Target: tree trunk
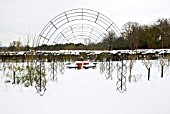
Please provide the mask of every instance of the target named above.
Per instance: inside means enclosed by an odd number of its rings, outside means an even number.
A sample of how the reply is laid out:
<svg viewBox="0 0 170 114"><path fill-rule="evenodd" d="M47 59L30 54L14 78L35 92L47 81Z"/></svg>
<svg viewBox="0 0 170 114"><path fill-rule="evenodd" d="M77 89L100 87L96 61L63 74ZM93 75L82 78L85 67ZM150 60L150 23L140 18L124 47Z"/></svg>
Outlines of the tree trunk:
<svg viewBox="0 0 170 114"><path fill-rule="evenodd" d="M163 78L163 72L164 66L162 64L161 69L161 78Z"/></svg>
<svg viewBox="0 0 170 114"><path fill-rule="evenodd" d="M33 69L29 68L29 77L31 87L32 85L32 71L31 70Z"/></svg>
<svg viewBox="0 0 170 114"><path fill-rule="evenodd" d="M148 82L150 79L150 68L148 68Z"/></svg>
<svg viewBox="0 0 170 114"><path fill-rule="evenodd" d="M15 84L15 71L13 71L13 84Z"/></svg>
<svg viewBox="0 0 170 114"><path fill-rule="evenodd" d="M132 74L132 69L130 69L129 80L129 82L131 82Z"/></svg>

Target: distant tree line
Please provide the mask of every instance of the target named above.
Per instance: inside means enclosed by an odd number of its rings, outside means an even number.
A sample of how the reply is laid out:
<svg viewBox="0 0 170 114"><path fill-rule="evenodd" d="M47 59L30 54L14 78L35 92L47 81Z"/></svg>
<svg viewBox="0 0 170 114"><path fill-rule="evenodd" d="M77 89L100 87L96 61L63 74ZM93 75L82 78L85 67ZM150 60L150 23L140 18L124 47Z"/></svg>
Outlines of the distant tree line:
<svg viewBox="0 0 170 114"><path fill-rule="evenodd" d="M148 25L140 25L139 23L133 22L129 22L123 25L122 32L122 37L118 38L115 37L114 33L108 33L104 39L102 41L105 45L105 49L147 49L154 48L152 49L163 48L170 48L170 19L166 19L162 18L164 19L158 19L155 23Z"/></svg>
<svg viewBox="0 0 170 114"><path fill-rule="evenodd" d="M104 50L131 49L147 49L154 48L152 49L163 48L170 48L170 19L162 18L160 19L159 19L155 22L151 24L147 25L140 25L139 23L135 22L127 22L127 23L123 25L121 34L123 34L119 37L117 37L114 32L107 32L109 33L105 35L101 41L102 42L96 43L92 42L87 45L81 43L75 44L74 43L60 44L50 45L44 44L40 46L36 47L32 47L28 45L28 44L24 46L20 41L15 41L11 42L8 48L4 48L7 50L12 51L27 51L31 49L40 50Z"/></svg>
<svg viewBox="0 0 170 114"><path fill-rule="evenodd" d="M148 25L139 25L139 24L134 22L130 22L126 23L123 27L123 33L122 31L123 37L124 37L126 41L124 41L128 44L128 48L133 49L139 49L156 48L170 48L170 19L158 19L155 23Z"/></svg>

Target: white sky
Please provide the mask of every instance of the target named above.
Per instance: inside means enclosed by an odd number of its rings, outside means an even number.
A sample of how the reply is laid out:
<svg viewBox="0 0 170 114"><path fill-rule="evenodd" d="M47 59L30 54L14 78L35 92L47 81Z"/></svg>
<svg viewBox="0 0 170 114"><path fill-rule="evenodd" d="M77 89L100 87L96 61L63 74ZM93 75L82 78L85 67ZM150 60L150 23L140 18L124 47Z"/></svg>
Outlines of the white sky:
<svg viewBox="0 0 170 114"><path fill-rule="evenodd" d="M38 36L38 35L46 24L54 17L59 14L64 12L65 11L78 8L85 8L94 10L99 12L105 15L111 19L121 30L123 25L124 24L130 21L134 22L138 22L141 24L147 24L151 23L155 21L159 18L170 18L170 1L168 0L0 0L0 42L1 40L3 46L8 46L10 42L20 39L22 42L26 42L27 36L29 35L34 36Z"/></svg>

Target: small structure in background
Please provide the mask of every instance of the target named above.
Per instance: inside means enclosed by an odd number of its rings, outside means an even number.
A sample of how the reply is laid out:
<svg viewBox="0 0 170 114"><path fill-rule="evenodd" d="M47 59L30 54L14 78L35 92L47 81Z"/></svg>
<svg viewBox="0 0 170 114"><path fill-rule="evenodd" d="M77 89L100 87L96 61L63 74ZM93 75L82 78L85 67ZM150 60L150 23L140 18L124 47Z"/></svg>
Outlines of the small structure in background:
<svg viewBox="0 0 170 114"><path fill-rule="evenodd" d="M84 68L85 69L89 69L90 68L95 69L96 67L96 63L95 62L83 61L76 61L72 63L67 63L66 66L66 68L70 69L75 68L73 69L78 69L79 70Z"/></svg>

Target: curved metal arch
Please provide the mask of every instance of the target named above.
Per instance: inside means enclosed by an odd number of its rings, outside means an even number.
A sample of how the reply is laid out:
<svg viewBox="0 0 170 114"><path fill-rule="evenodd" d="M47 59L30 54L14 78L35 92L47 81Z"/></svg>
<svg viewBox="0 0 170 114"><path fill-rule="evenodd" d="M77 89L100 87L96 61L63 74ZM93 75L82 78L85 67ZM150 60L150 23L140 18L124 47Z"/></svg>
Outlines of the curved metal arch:
<svg viewBox="0 0 170 114"><path fill-rule="evenodd" d="M73 34L74 32L74 31L78 29L82 29L82 31L87 29L87 30L96 32L98 34L104 33L99 29L98 29L95 27L91 25L87 24L75 24L73 25L72 25L66 28L62 31L60 33L66 34L71 31Z"/></svg>
<svg viewBox="0 0 170 114"><path fill-rule="evenodd" d="M71 34L73 33L66 35L68 36L64 36L66 37L62 39L61 42L62 44L65 39L69 39L71 37L76 37L78 35L85 35L93 38L93 40L94 38L96 42L98 40L98 36L96 36L96 35L91 33L88 31L82 31L84 32L80 31L75 31L77 32L73 32L77 34Z"/></svg>
<svg viewBox="0 0 170 114"><path fill-rule="evenodd" d="M75 40L80 39L87 39L96 41L96 39L95 38L90 36L89 38L89 35L85 34L76 34L74 38L74 36L70 36L69 38L65 39L64 38L62 42L64 42L64 40L66 40L70 43Z"/></svg>
<svg viewBox="0 0 170 114"><path fill-rule="evenodd" d="M91 17L95 18L95 23L99 20L106 24L107 21L109 28L111 28L109 27L114 26L115 30L119 33L120 33L120 30L119 29L113 21L110 20L112 19L110 19L101 13L98 12L90 9L82 8L76 8L78 9L74 9L66 11L53 18L54 19L51 19L56 21L56 18L60 16L59 15L63 14L63 13L66 15L70 14L81 13L81 15L78 16L82 16L82 19L85 15L82 14L90 14L92 16L88 16ZM68 12L72 12L72 13L65 14L67 13ZM71 16L70 17L68 16L65 17L70 18ZM106 29L107 31L108 29L108 28ZM81 11L78 11L79 10ZM105 21L102 21L103 20Z"/></svg>
<svg viewBox="0 0 170 114"><path fill-rule="evenodd" d="M37 40L37 44L35 45L39 45L42 41L42 44L47 43L51 40L53 36L56 32L61 33L59 32L58 32L61 28L69 23L71 23L77 21L86 21L94 24L101 29L103 29L103 33L110 31L114 32L117 36L121 36L121 34L119 28L115 25L116 24L109 19L109 18L102 14L96 11L88 9L80 8L76 9L74 9L66 11L58 15L51 20L43 29L39 35L38 39Z"/></svg>
<svg viewBox="0 0 170 114"><path fill-rule="evenodd" d="M45 39L50 40L46 38L46 37L43 39ZM89 21L90 21L90 20L89 19ZM108 26L108 28L109 28L109 27Z"/></svg>
<svg viewBox="0 0 170 114"><path fill-rule="evenodd" d="M51 34L49 38L47 38L47 36L53 28L52 28L47 32L46 36L40 35L39 36L45 39L42 41L44 42L46 38L47 42L47 44L50 39L58 29L55 29ZM101 25L100 26L106 30L107 31L109 31L107 30L111 27L110 26L106 29ZM94 22L92 21L87 19L83 19L84 20L91 22ZM72 21L78 21L82 19L80 19L76 19ZM61 27L66 24L69 22L64 23L64 24L59 27ZM114 32L113 29L112 31ZM56 28L55 26L54 28ZM99 25L99 24L98 23L98 25ZM53 26L54 26L54 25L53 24Z"/></svg>
<svg viewBox="0 0 170 114"><path fill-rule="evenodd" d="M89 24L84 23L80 23L78 24L74 24L66 28L61 32L64 33L65 33L65 31L68 32L70 29L71 28L72 33L74 29L80 28L87 29L92 29L90 30L94 29L92 30L100 34L101 33L103 33L101 30L94 26ZM68 31L67 31L67 30L68 30Z"/></svg>
<svg viewBox="0 0 170 114"><path fill-rule="evenodd" d="M83 32L81 33L85 32L91 36L88 37L93 36L97 37L97 41L98 40L102 37L104 37L105 33L104 35L103 32L99 29L94 26L93 26L89 24L83 24L79 23L81 24L75 24L70 26L66 28L58 34L54 40L53 44L54 43L62 43L63 40L62 40L63 35L64 37L63 39L68 38L66 37L70 37L68 36L72 34L75 35L76 35L77 32Z"/></svg>
<svg viewBox="0 0 170 114"><path fill-rule="evenodd" d="M91 33L88 31L82 31L84 32L80 31L75 31L77 32L73 32L76 34L71 34L73 33L66 35L68 36L64 36L64 38L59 42L62 43L66 40L68 41L71 40L69 39L73 37L76 38L78 36L88 36L88 38L92 38L91 39L95 41L93 42L97 42L99 39L97 35L96 37L96 35ZM58 42L53 42L56 43ZM70 43L71 43L71 42L70 41Z"/></svg>

